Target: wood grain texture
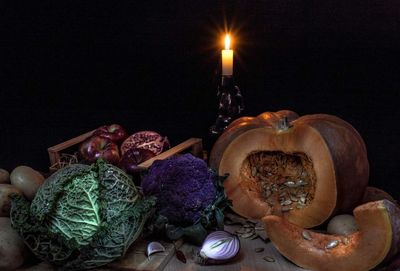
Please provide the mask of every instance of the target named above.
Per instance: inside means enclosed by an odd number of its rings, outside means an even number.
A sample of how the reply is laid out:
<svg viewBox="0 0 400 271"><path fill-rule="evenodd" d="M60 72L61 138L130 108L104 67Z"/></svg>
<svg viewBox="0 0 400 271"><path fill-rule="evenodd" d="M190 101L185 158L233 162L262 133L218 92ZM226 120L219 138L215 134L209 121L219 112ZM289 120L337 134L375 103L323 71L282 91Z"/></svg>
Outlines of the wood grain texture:
<svg viewBox="0 0 400 271"><path fill-rule="evenodd" d="M139 168L146 169L150 167L154 161L158 160L162 160L172 156L188 149L190 149L191 153L195 156L202 158L202 139L198 138L190 138L185 141L162 153L138 165Z"/></svg>
<svg viewBox="0 0 400 271"><path fill-rule="evenodd" d="M240 238L241 244L241 249L237 259L235 261L221 265L202 266L193 262L191 255L193 254L193 246L185 244L180 248L185 254L188 260L185 265L173 256L169 262L162 271L223 271L227 270L232 271L267 271L307 271L307 270L296 266L281 256L279 252L275 248L272 243L263 241L259 239L252 240ZM275 259L275 262L268 262L263 259L266 255ZM260 247L264 248L264 252L255 253L255 249Z"/></svg>
<svg viewBox="0 0 400 271"><path fill-rule="evenodd" d="M174 254L175 248L173 244L165 242L161 242L165 248L165 252L161 252L154 254L149 257L146 256L146 252L147 244L150 242L145 240L140 240L133 245L132 245L125 255L121 258L109 264L108 264L106 268L99 268L99 270L105 271L109 270L140 271L160 271L163 269Z"/></svg>

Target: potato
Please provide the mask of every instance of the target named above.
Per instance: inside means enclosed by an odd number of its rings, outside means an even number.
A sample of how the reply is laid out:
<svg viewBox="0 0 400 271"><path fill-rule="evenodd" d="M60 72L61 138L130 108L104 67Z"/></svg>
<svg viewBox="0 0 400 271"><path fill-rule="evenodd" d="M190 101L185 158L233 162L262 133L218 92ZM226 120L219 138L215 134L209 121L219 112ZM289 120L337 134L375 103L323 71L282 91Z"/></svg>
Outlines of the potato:
<svg viewBox="0 0 400 271"><path fill-rule="evenodd" d="M28 200L32 200L34 197L38 189L42 184L45 178L38 172L30 167L26 166L18 166L11 172L10 176L11 184L18 188Z"/></svg>
<svg viewBox="0 0 400 271"><path fill-rule="evenodd" d="M10 219L5 217L0 217L0 270L4 271L13 270L21 266L24 262L25 258L27 254L27 250L23 241L14 229L12 229Z"/></svg>
<svg viewBox="0 0 400 271"><path fill-rule="evenodd" d="M0 168L0 184L5 183L10 183L10 175L8 171L4 169Z"/></svg>
<svg viewBox="0 0 400 271"><path fill-rule="evenodd" d="M331 234L348 235L358 230L358 229L354 216L348 214L344 214L342 215L338 215L332 218L329 222L327 228L327 232Z"/></svg>
<svg viewBox="0 0 400 271"><path fill-rule="evenodd" d="M10 184L0 184L0 217L9 217L10 215L11 199L10 201L9 195L13 193L17 193L21 195L22 195L22 193L19 189L14 186Z"/></svg>

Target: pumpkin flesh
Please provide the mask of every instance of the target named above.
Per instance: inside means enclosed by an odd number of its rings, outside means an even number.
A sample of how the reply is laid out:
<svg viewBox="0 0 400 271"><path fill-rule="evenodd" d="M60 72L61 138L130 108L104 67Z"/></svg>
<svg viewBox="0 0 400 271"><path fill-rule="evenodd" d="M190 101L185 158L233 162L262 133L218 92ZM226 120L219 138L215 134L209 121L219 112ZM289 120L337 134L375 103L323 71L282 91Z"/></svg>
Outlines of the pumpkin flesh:
<svg viewBox="0 0 400 271"><path fill-rule="evenodd" d="M317 271L335 271L339 270L348 271L366 271L372 269L385 259L389 259L398 251L400 232L399 226L400 220L400 210L392 203L386 200L382 200L361 205L355 209L353 213L359 228L357 232L346 236L338 235L332 235L314 232L303 228L289 222L284 218L276 216L267 216L262 219L269 237L280 253L301 267ZM327 245L334 240L338 240L338 244L331 248L327 248ZM308 238L305 238L305 231L307 232Z"/></svg>

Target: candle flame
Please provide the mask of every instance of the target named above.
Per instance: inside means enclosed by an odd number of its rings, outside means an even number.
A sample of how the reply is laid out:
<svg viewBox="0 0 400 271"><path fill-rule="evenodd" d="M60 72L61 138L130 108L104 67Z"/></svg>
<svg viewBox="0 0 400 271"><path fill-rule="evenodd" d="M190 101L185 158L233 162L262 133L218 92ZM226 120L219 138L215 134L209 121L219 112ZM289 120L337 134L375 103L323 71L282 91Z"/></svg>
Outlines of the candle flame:
<svg viewBox="0 0 400 271"><path fill-rule="evenodd" d="M229 34L228 33L225 37L225 49L228 50L230 49L230 45L231 41Z"/></svg>

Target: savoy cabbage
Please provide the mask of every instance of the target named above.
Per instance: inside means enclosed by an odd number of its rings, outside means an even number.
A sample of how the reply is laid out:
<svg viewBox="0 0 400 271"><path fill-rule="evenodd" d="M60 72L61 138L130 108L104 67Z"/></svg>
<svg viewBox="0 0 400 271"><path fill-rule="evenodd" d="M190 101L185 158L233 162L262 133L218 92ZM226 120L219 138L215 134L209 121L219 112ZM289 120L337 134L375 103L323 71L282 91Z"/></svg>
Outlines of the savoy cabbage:
<svg viewBox="0 0 400 271"><path fill-rule="evenodd" d="M140 235L141 231L155 204L155 200L151 198L144 200L128 175L118 168L100 160L91 166L78 164L68 166L58 171L48 178L40 188L31 204L20 195L13 195L11 214L12 226L19 232L26 244L39 259L53 263L66 270L79 270L92 268L106 264L123 255L131 244Z"/></svg>

